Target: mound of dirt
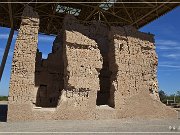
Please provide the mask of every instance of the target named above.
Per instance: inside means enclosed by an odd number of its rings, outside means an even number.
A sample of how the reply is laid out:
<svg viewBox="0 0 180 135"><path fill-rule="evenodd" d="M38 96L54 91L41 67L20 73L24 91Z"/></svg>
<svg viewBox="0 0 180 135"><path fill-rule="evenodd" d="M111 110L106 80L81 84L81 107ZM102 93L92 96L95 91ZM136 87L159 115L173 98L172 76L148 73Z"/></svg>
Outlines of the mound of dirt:
<svg viewBox="0 0 180 135"><path fill-rule="evenodd" d="M159 119L163 118L167 119L172 118L176 118L177 120L177 112L173 109L167 106L159 101L152 99L149 94L145 93L144 94L140 93L140 94L135 95L127 99L126 98L125 104L123 109L118 112L118 117L121 118L143 118L148 119L155 118Z"/></svg>

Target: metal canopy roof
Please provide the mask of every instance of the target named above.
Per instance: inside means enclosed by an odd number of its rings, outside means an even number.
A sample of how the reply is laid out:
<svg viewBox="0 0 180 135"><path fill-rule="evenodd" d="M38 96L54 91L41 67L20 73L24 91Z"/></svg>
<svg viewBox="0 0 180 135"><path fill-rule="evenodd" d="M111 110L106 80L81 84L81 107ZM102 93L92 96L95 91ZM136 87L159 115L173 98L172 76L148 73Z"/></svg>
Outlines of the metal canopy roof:
<svg viewBox="0 0 180 135"><path fill-rule="evenodd" d="M145 25L156 19L179 5L179 0L138 0L140 1L134 0L88 0L90 1L84 0L50 0L52 1L44 0L23 0L23 4L20 0L15 1L9 0L1 0L0 5L0 26L5 27L13 27L16 29L18 29L20 25L22 12L25 6L28 5L34 7L34 10L37 11L40 17L40 33L49 34L56 34L60 30L62 26L62 22L65 14L75 14L76 18L87 24L93 20L99 20L106 24L110 26L114 25L118 26L131 25L135 26L136 28L140 28Z"/></svg>

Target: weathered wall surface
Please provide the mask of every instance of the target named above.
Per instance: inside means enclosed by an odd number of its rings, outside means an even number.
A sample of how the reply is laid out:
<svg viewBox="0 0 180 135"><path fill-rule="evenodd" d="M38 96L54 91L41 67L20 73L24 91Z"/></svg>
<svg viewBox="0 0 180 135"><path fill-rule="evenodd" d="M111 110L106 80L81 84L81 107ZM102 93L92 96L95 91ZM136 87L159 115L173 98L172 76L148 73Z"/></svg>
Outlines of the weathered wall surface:
<svg viewBox="0 0 180 135"><path fill-rule="evenodd" d="M77 21L74 17L70 16L66 16L64 21L63 34L64 34L63 41L63 49L64 71L64 89L62 93L61 99L60 99L58 108L59 110L55 117L62 117L60 118L68 117L71 119L82 119L86 118L93 119L94 111L96 107L96 103L97 91L100 90L99 79L99 73L102 66L102 57L96 41L90 38L86 35L88 27L84 26ZM81 34L81 30L83 31Z"/></svg>
<svg viewBox="0 0 180 135"><path fill-rule="evenodd" d="M39 20L38 14L36 12L35 13L31 7L27 6L23 11L22 20L18 35L15 45L12 67L10 86L9 99L8 97L9 102L8 109L8 119L18 119L25 118L23 119L30 118L32 114L28 111L31 110L30 104L31 105L32 96L32 92L34 88L35 84L34 82L35 72L35 62L38 38Z"/></svg>
<svg viewBox="0 0 180 135"><path fill-rule="evenodd" d="M154 42L153 35L149 35L144 33L139 32L135 29L132 27L127 27L129 26L125 27L112 27L111 30L110 34L111 42L109 55L110 69L112 73L111 79L112 83L111 91L115 91L115 94L112 93L111 96L114 96L115 107L121 108L123 105L124 99L141 92L146 92L152 95L155 99L159 100L158 94L157 87L153 87L153 85L157 86L156 74L157 62L157 57L155 51L155 47Z"/></svg>
<svg viewBox="0 0 180 135"><path fill-rule="evenodd" d="M111 27L111 29L109 37L111 38L111 42L109 54L109 65L112 72L111 80L111 103L114 103L115 108L117 111L117 118L128 117L154 118L175 117L177 115L175 111L167 107L160 102L158 92L158 86L156 73L157 71L157 56L155 50L154 39L153 35L148 34L137 31L135 28L128 26L124 27Z"/></svg>
<svg viewBox="0 0 180 135"><path fill-rule="evenodd" d="M8 114L8 120L14 121L21 120L46 119L105 119L131 117L161 118L176 117L176 112L168 108L159 101L157 77L156 78L157 59L154 42L153 35L142 33L130 26L122 27L108 27L100 22L92 21L91 24L83 24L72 16L66 16L62 30L56 38L53 44L52 50L47 59L42 59L42 54L37 49L37 39L38 35L39 21L37 13L33 11L31 7L26 7L23 14L22 21L15 47L12 69L10 88Z"/></svg>
<svg viewBox="0 0 180 135"><path fill-rule="evenodd" d="M98 76L100 89L97 89L97 96L96 103L97 105L101 105L108 104L108 101L110 93L109 91L110 89L110 79L111 73L109 69L108 53L109 51L109 41L108 37L109 29L106 25L101 23L101 22L96 21L92 21L91 23L86 25L82 23L74 17L69 15L70 16L66 16L66 20L64 20L64 28L68 31L74 33L75 36L73 38L72 35L65 36L71 39L71 43L78 42L76 41L81 42L80 45L83 42L86 42L83 37L84 36L94 42L96 42L97 46L96 50L99 50L100 52L99 56L96 58L96 56L88 56L87 54L88 59L88 60L94 59L99 59L100 55L101 57L101 67L98 72L99 72ZM91 48L87 48L89 49L84 49L84 51L89 50L91 50ZM96 65L92 65L90 66L94 66ZM87 59L87 58L83 58L86 59Z"/></svg>

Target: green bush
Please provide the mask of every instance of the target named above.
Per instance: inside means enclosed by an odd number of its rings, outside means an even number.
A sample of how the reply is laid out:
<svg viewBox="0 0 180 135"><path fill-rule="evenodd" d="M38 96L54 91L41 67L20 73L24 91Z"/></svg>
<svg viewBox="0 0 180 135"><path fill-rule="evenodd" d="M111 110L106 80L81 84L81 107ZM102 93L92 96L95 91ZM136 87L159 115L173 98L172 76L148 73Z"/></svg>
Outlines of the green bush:
<svg viewBox="0 0 180 135"><path fill-rule="evenodd" d="M8 101L8 97L6 96L0 96L0 101Z"/></svg>

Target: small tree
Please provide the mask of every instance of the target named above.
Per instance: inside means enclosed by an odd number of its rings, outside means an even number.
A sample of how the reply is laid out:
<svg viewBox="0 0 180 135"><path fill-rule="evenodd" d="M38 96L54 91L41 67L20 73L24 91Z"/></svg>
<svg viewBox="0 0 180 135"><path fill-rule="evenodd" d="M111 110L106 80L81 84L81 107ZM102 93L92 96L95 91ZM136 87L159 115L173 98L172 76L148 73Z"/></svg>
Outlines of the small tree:
<svg viewBox="0 0 180 135"><path fill-rule="evenodd" d="M166 103L167 96L165 92L162 90L160 90L159 93L160 101L164 103Z"/></svg>

